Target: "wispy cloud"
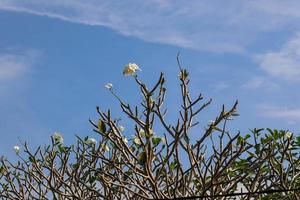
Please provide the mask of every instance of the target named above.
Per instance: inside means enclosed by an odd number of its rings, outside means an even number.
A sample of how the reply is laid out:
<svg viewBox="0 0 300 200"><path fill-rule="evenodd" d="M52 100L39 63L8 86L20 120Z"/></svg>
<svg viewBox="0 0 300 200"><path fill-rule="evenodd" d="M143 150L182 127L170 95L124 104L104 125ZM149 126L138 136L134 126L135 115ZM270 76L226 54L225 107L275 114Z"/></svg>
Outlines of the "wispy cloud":
<svg viewBox="0 0 300 200"><path fill-rule="evenodd" d="M0 93L6 89L8 89L10 85L15 84L19 80L23 78L32 70L32 67L38 55L38 53L39 52L30 50L31 51L25 51L21 53L0 53Z"/></svg>
<svg viewBox="0 0 300 200"><path fill-rule="evenodd" d="M244 89L262 89L273 90L279 88L279 85L274 82L269 80L265 77L258 76L254 76L247 82L241 85L243 86L240 86Z"/></svg>
<svg viewBox="0 0 300 200"><path fill-rule="evenodd" d="M279 51L269 52L258 56L257 58L260 63L261 68L270 75L276 77L291 81L299 81L300 69L300 33L298 33L295 37L286 42L283 46Z"/></svg>
<svg viewBox="0 0 300 200"><path fill-rule="evenodd" d="M223 81L215 83L213 87L215 92L218 92L223 91L229 88L231 86L226 82Z"/></svg>
<svg viewBox="0 0 300 200"><path fill-rule="evenodd" d="M260 110L260 114L265 117L270 118L276 118L284 120L291 124L296 122L300 122L300 108L290 108L284 107L266 106L261 106Z"/></svg>
<svg viewBox="0 0 300 200"><path fill-rule="evenodd" d="M125 35L137 37L148 41L176 45L182 47L199 50L218 52L231 52L240 53L246 51L247 47L256 37L260 33L276 29L284 29L287 25L300 26L299 19L300 2L296 2L291 0L281 1L277 0L273 1L261 0L263 1L240 1L230 0L225 2L206 0L207 1L192 0L188 2L179 0L167 1L159 0L139 1L141 0L125 1L110 1L92 0L88 1L72 0L60 1L62 0L0 0L0 9L14 11L31 13L89 25L97 25L109 27Z"/></svg>

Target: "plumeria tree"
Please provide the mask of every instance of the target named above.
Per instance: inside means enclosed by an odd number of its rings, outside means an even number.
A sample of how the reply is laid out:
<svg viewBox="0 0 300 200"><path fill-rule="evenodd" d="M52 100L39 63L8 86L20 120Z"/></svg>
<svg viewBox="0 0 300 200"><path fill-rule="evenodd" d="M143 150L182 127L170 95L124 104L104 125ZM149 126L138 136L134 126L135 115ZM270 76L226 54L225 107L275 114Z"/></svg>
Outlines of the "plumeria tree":
<svg viewBox="0 0 300 200"><path fill-rule="evenodd" d="M178 109L178 118L173 121L167 121L168 110L164 104L167 91L164 74L161 73L157 81L151 86L145 85L136 72L141 71L138 65L131 63L125 66L123 74L136 83L142 96L139 106L128 105L115 91L111 83L104 85L118 101L121 111L129 118L134 134L131 138L127 137L125 128L120 125L119 117L113 116L109 109L106 113L97 107L99 119L89 120L94 130L99 136L97 140L90 137L82 138L77 136L77 143L71 146L64 145L62 133L54 133L51 138L51 144L47 146L40 146L35 151L30 150L26 142L22 147L15 146L14 149L20 160L14 163L5 158L1 158L0 173L0 197L8 199L170 199L183 197L192 198L200 197L204 199L231 199L227 196L241 192L239 199L270 199L274 198L287 199L300 199L300 193L294 188L300 188L300 161L299 157L300 137L295 137L293 133L284 130L260 129L255 129L249 134L232 133L228 131L227 124L237 116L237 102L227 109L223 106L215 119L207 124L205 129L199 128L197 120L198 115L212 103L211 99L205 101L201 94L192 99L189 90L190 79L188 71L182 68L178 59L179 71L179 84L181 105ZM191 136L191 129L199 130L197 135Z"/></svg>

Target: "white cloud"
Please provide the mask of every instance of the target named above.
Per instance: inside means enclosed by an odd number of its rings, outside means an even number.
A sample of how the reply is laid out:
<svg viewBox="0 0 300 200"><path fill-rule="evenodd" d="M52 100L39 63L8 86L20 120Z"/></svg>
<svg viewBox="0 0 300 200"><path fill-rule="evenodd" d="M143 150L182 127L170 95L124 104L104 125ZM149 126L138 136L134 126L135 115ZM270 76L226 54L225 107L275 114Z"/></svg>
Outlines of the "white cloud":
<svg viewBox="0 0 300 200"><path fill-rule="evenodd" d="M247 82L241 85L243 86L240 86L244 89L264 89L271 90L279 88L279 85L274 82L267 79L266 77L255 76Z"/></svg>
<svg viewBox="0 0 300 200"><path fill-rule="evenodd" d="M289 123L300 122L300 109L296 108L279 107L271 106L263 106L259 109L261 110L260 114L265 117L272 118L276 118L285 120L289 122Z"/></svg>
<svg viewBox="0 0 300 200"><path fill-rule="evenodd" d="M213 85L213 87L215 92L218 92L228 89L230 85L226 82L222 81L220 82L218 82Z"/></svg>
<svg viewBox="0 0 300 200"><path fill-rule="evenodd" d="M0 55L0 82L13 80L17 78L26 72L29 66L25 58L21 56L19 56L8 54L2 54L4 55Z"/></svg>
<svg viewBox="0 0 300 200"><path fill-rule="evenodd" d="M12 85L16 85L18 81L25 77L32 69L32 67L37 58L38 54L38 52L37 51L33 51L29 50L31 51L27 51L20 53L0 53L0 92L2 92L7 89Z"/></svg>
<svg viewBox="0 0 300 200"><path fill-rule="evenodd" d="M257 59L260 63L261 68L270 75L276 77L282 78L288 80L298 80L299 82L300 68L300 33L298 33L295 37L288 41L283 46L279 51L275 52L271 52L267 53L257 56Z"/></svg>
<svg viewBox="0 0 300 200"><path fill-rule="evenodd" d="M125 35L137 37L149 41L175 45L182 47L199 50L218 52L232 52L239 53L244 52L247 47L256 37L259 33L277 29L283 29L291 23L298 26L300 25L299 21L300 15L298 11L300 8L300 2L291 0L279 1L280 0L269 1L265 0L257 1L238 1L234 0L222 1L214 1L208 0L204 1L194 0L187 1L177 0L154 0L142 1L138 0L126 1L115 1L93 0L86 1L76 0L25 0L0 0L0 9L14 11L31 13L89 25L97 25L109 27Z"/></svg>
<svg viewBox="0 0 300 200"><path fill-rule="evenodd" d="M292 16L294 18L299 18L300 16L299 10L300 2L297 0L284 0L286 1L278 0L271 0L273 1L265 0L257 0L251 2L250 5L255 7L256 9L266 13L270 15L276 15L277 17L276 21L279 21L290 20Z"/></svg>

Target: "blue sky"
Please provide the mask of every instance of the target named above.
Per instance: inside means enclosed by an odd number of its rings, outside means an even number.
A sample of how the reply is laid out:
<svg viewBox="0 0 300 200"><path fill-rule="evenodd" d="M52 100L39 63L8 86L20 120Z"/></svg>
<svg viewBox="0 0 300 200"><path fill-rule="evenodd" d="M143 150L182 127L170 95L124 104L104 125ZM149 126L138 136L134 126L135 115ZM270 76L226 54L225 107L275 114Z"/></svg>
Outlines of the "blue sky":
<svg viewBox="0 0 300 200"><path fill-rule="evenodd" d="M12 145L19 144L19 140L27 141L33 146L48 143L53 131L59 131L64 135L66 143L74 143L74 134L95 136L87 119L97 119L95 106L99 105L104 110L111 108L116 116L120 115L116 102L103 85L112 81L118 94L129 102L137 102L137 89L130 78L122 76L122 71L125 63L136 62L144 70L138 74L147 83L153 83L162 70L166 75L168 90L168 108L178 106L178 89L176 55L180 50L182 63L191 73L192 92L202 92L207 98L213 98L213 104L201 117L202 124L197 128L201 131L205 124L216 116L223 103L228 107L237 99L239 100L239 112L241 116L231 123L230 128L246 133L250 129L256 127L267 127L290 130L298 134L300 126L300 95L298 86L300 81L300 2L290 0L230 1L205 1L153 0L111 1L91 0L87 1L71 0L62 1L56 0L0 0L0 130L0 154L12 155ZM176 112L170 108L170 121L175 120ZM124 131L128 136L132 135L131 130ZM123 122L126 128L126 118Z"/></svg>

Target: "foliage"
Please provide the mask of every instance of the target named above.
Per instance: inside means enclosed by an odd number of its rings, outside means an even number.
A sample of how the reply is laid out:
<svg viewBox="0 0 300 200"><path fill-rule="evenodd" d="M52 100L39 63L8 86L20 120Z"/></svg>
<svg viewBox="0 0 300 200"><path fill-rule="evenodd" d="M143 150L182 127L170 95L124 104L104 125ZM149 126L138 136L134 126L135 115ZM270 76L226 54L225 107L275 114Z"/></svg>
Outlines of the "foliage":
<svg viewBox="0 0 300 200"><path fill-rule="evenodd" d="M234 134L228 131L225 125L237 115L237 101L227 110L224 105L217 117L203 131L199 129L199 135L191 135L191 129L197 127L196 116L211 103L211 100L204 102L201 93L193 100L188 89L190 81L188 72L178 62L180 70L179 76L181 96L181 106L179 110L179 116L175 123L169 123L166 119L167 111L164 107L166 94L165 79L163 73L151 89L141 81L135 72L136 68L126 71L126 75L131 75L139 88L142 99L139 106L133 106L126 103L115 93L112 84L105 86L119 102L121 110L131 121L134 128L134 135L131 139L126 138L124 128L119 125L119 119L112 116L110 110L104 112L97 107L99 118L96 122L89 120L100 139L78 137L77 144L70 146L65 146L61 135L57 133L52 138L52 144L31 151L26 143L22 146L23 152L18 151L19 160L16 164L3 157L0 166L0 197L10 199L158 199L168 199L181 197L204 196L212 196L205 199L228 199L228 197L213 197L214 195L231 194L240 191L254 192L266 190L300 188L300 161L299 157L300 137L296 137L290 132L282 130L262 129L253 129L250 134L242 136L239 132ZM265 194L267 193L243 195L240 199L271 199L275 198L286 199L300 199L300 192L288 191L279 193ZM156 133L157 126L164 131Z"/></svg>

